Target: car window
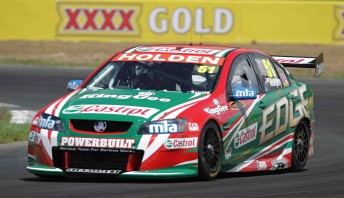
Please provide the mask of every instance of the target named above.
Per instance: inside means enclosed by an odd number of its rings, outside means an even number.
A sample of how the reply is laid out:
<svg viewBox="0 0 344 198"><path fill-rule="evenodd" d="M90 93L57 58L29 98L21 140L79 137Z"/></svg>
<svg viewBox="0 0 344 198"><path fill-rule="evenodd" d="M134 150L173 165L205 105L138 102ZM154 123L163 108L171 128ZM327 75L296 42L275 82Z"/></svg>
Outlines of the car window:
<svg viewBox="0 0 344 198"><path fill-rule="evenodd" d="M203 91L208 92L212 91L215 87L216 82L220 71L220 66L214 65L208 65L188 63L170 62L144 62L132 61L128 62L116 61L111 61L96 74L91 79L87 84L86 87L96 89L114 89L118 88L146 90L174 91L185 92Z"/></svg>
<svg viewBox="0 0 344 198"><path fill-rule="evenodd" d="M236 87L249 88L254 89L257 93L259 89L259 88L257 79L254 71L252 66L246 57L247 56L245 56L236 59L231 67L231 69L229 79L229 86L228 88L231 94Z"/></svg>
<svg viewBox="0 0 344 198"><path fill-rule="evenodd" d="M273 63L273 64L276 69L278 74L284 88L285 87L290 86L290 80L287 74L286 73L286 72L281 66L274 62Z"/></svg>
<svg viewBox="0 0 344 198"><path fill-rule="evenodd" d="M274 66L269 57L261 55L255 54L254 53L253 58L258 68L258 71L261 79L262 79L265 89L265 91L272 91L277 89L282 88L282 83Z"/></svg>

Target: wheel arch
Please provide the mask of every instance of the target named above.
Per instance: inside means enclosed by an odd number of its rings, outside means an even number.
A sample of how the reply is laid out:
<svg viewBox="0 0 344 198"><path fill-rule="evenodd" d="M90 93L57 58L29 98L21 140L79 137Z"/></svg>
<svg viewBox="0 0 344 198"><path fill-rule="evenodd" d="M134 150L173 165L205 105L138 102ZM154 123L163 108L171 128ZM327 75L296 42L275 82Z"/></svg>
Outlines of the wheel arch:
<svg viewBox="0 0 344 198"><path fill-rule="evenodd" d="M199 138L198 149L198 177L203 180L214 180L220 171L221 169L223 153L223 140L220 125L216 120L217 119L208 119L204 124L202 127ZM219 152L218 161L217 165L213 164L211 166L215 165L215 167L209 167L209 159L210 158L211 162L213 160L217 158L215 157L210 157L209 156L210 155L211 156L215 154L207 154L208 158L204 158L205 153L204 148L208 148L205 150L210 150L214 151L214 146L213 149L212 149L208 147L204 147L203 141L205 136L204 136L207 132L209 127L215 129L211 131L215 131L217 128L217 134L219 142L218 152ZM213 144L214 139L209 145L211 146L213 145L217 145L215 144L217 143ZM206 141L209 143L209 140ZM208 159L208 160L205 161L205 159ZM216 152L216 147L215 150Z"/></svg>
<svg viewBox="0 0 344 198"><path fill-rule="evenodd" d="M212 122L216 125L218 129L218 133L220 134L221 140L222 145L223 143L223 136L219 122L215 119L211 118L209 119L205 122L204 123L204 124L202 128L208 124L208 123Z"/></svg>
<svg viewBox="0 0 344 198"><path fill-rule="evenodd" d="M309 135L313 134L312 133L311 126L311 122L310 118L306 117L303 117L299 122L299 123L304 120L306 122L309 129L309 133L311 133Z"/></svg>

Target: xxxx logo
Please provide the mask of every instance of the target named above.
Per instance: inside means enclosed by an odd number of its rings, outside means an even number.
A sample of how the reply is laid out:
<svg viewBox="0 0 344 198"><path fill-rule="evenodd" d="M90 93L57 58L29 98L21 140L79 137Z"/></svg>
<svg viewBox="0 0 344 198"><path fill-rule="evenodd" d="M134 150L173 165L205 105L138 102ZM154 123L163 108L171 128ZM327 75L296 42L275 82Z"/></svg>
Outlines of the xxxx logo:
<svg viewBox="0 0 344 198"><path fill-rule="evenodd" d="M344 7L337 6L336 8L335 6L335 16L337 21L337 25L334 31L334 39L341 40L343 39L344 41Z"/></svg>
<svg viewBox="0 0 344 198"><path fill-rule="evenodd" d="M132 35L135 36L139 35L138 14L139 16L140 6L136 5L116 4L96 3L98 4L88 3L58 3L58 12L60 19L57 29L57 35L73 35L103 36L123 35L128 36Z"/></svg>

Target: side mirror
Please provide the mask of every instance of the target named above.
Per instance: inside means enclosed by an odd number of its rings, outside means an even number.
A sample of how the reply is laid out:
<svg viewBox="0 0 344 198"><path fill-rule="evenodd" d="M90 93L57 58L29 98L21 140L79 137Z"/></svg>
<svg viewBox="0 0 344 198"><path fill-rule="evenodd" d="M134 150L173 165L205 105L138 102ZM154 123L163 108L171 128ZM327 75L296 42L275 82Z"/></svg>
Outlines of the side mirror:
<svg viewBox="0 0 344 198"><path fill-rule="evenodd" d="M233 90L233 95L229 96L234 100L240 100L255 99L257 98L257 94L256 90L252 88L236 87Z"/></svg>
<svg viewBox="0 0 344 198"><path fill-rule="evenodd" d="M67 91L70 92L75 90L79 88L78 87L82 84L83 80L72 80L68 82L67 87Z"/></svg>

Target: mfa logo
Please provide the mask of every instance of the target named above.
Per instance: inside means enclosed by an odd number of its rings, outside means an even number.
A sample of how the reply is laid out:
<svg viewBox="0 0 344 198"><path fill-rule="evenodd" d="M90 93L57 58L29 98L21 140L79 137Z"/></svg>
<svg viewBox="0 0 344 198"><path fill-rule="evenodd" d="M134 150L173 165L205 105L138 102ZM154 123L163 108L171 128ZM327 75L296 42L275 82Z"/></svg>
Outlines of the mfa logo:
<svg viewBox="0 0 344 198"><path fill-rule="evenodd" d="M255 90L251 88L237 87L235 87L233 91L233 97L235 100L246 99L255 99L257 98L257 94Z"/></svg>
<svg viewBox="0 0 344 198"><path fill-rule="evenodd" d="M59 18L59 22L57 28L57 35L73 35L77 36L81 35L90 36L138 36L140 32L139 27L138 18L140 10L141 10L139 5L132 4L106 3L83 3L57 2L57 10Z"/></svg>
<svg viewBox="0 0 344 198"><path fill-rule="evenodd" d="M83 80L71 80L73 81L69 81L67 85L67 89L68 91L72 91L78 89L81 84L82 84Z"/></svg>
<svg viewBox="0 0 344 198"><path fill-rule="evenodd" d="M178 131L178 125L174 123L170 123L167 121L162 121L161 123L151 124L148 126L148 130L150 134L156 134L173 133L177 133Z"/></svg>

